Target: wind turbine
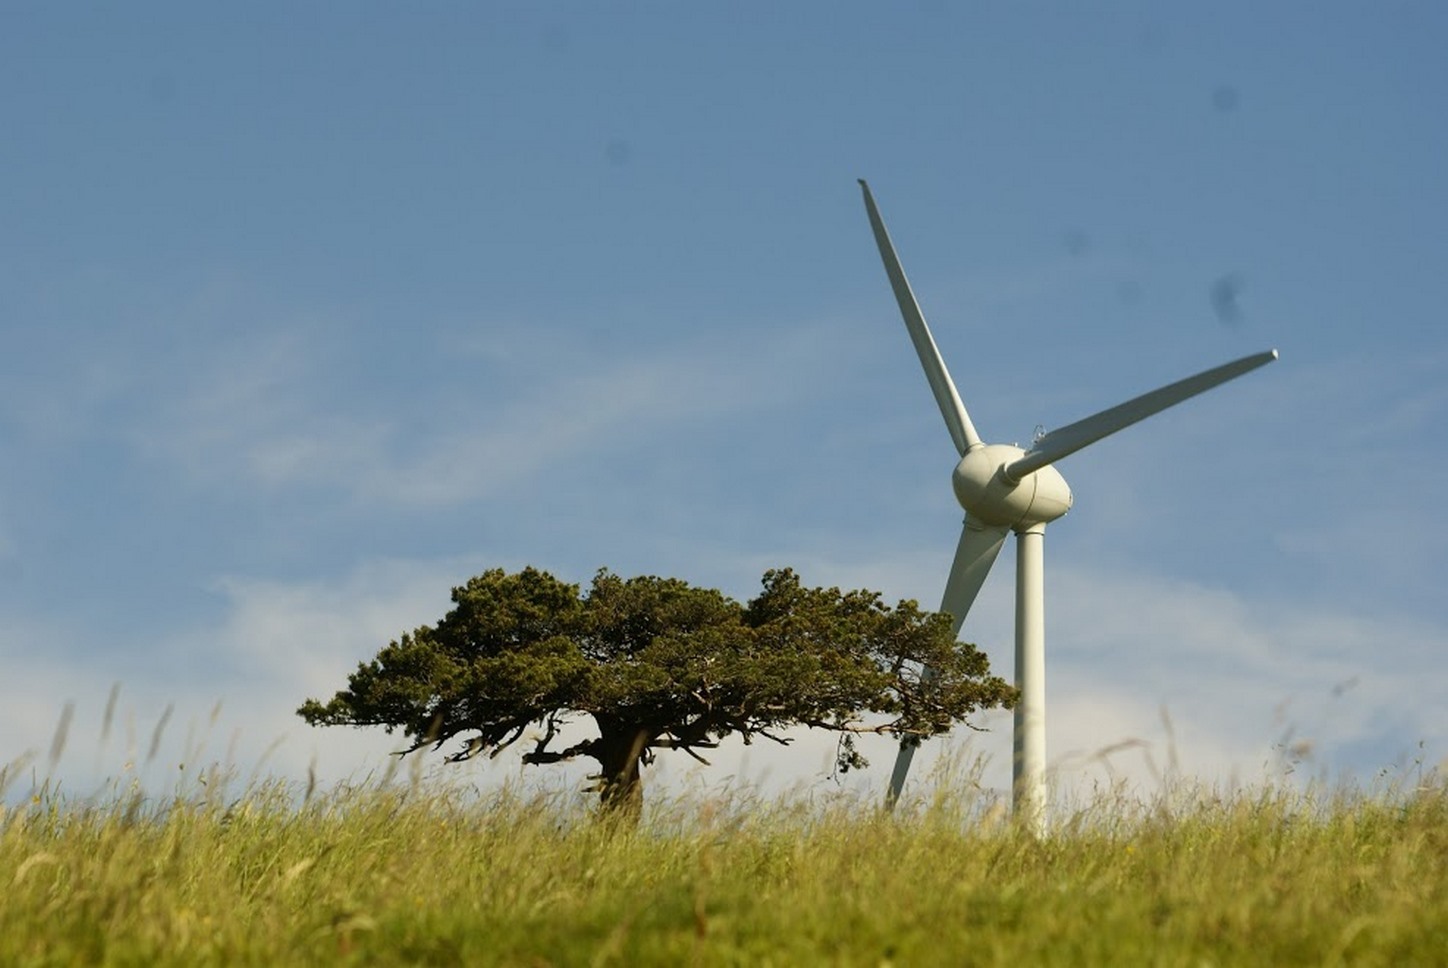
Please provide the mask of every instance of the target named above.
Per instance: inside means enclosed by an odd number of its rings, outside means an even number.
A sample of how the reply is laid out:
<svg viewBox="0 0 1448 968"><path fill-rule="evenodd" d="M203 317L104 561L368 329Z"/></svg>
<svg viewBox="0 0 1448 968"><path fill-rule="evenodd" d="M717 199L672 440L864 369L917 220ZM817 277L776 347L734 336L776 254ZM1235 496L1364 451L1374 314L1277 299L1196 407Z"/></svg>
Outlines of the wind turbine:
<svg viewBox="0 0 1448 968"><path fill-rule="evenodd" d="M967 515L943 595L941 610L950 613L957 634L1009 532L1016 533L1015 684L1022 694L1014 711L1013 807L1017 820L1039 833L1045 826L1045 741L1043 536L1046 524L1064 515L1072 507L1072 492L1053 464L1064 457L1145 418L1277 359L1277 350L1258 353L1199 373L1038 437L1028 451L1012 445L983 443L970 419L919 308L866 181L860 179L865 206L885 268L917 354L959 456L952 477L953 492ZM886 801L892 805L899 797L917 744L905 740L900 748Z"/></svg>

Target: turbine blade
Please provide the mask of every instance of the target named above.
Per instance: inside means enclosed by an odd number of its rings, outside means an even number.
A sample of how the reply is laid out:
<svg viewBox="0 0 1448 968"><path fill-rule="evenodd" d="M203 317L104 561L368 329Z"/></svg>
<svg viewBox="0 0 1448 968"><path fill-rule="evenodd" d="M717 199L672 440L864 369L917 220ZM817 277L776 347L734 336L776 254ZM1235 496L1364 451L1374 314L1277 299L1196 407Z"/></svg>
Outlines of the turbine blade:
<svg viewBox="0 0 1448 968"><path fill-rule="evenodd" d="M940 410L959 453L963 456L967 451L982 444L970 420L913 294L867 183L860 178L866 209L885 268L912 341Z"/></svg>
<svg viewBox="0 0 1448 968"><path fill-rule="evenodd" d="M1008 528L984 526L968 519L962 532L946 586L940 610L951 614L953 629L957 636L967 615L1003 545ZM887 806L893 806L902 791L918 743L901 741L886 800ZM933 672L926 666L922 674L928 678Z"/></svg>
<svg viewBox="0 0 1448 968"><path fill-rule="evenodd" d="M982 525L968 519L961 535L943 596L940 611L951 613L953 630L958 635L965 619L1003 545L1008 532L1008 528Z"/></svg>
<svg viewBox="0 0 1448 968"><path fill-rule="evenodd" d="M1051 432L1041 437L1026 454L1005 468L1005 475L1009 480L1018 481L1026 475L1150 416L1277 359L1279 355L1275 349L1239 359L1173 383Z"/></svg>

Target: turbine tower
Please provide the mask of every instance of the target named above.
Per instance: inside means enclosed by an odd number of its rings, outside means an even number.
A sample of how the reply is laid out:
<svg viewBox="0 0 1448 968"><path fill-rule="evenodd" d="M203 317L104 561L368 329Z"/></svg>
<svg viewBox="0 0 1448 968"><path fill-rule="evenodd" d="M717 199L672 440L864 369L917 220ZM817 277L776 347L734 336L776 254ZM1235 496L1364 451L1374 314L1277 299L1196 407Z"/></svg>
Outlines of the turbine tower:
<svg viewBox="0 0 1448 968"><path fill-rule="evenodd" d="M967 515L943 595L941 610L951 614L956 635L1010 531L1016 533L1015 683L1021 694L1014 712L1013 761L1013 809L1018 822L1039 833L1046 827L1043 537L1046 524L1064 515L1072 505L1072 493L1054 462L1149 416L1277 359L1276 349L1251 355L1175 382L1039 437L1028 451L1012 445L984 443L972 423L914 297L867 183L860 179L865 206L884 265L914 347L959 456L952 477L953 492ZM886 798L892 806L900 794L917 744L902 742Z"/></svg>

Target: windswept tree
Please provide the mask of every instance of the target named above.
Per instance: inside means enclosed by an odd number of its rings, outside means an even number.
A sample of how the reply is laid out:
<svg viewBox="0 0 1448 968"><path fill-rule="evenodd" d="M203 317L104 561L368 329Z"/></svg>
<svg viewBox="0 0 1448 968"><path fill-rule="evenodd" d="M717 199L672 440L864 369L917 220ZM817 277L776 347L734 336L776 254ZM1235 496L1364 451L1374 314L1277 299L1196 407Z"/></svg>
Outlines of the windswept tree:
<svg viewBox="0 0 1448 968"><path fill-rule="evenodd" d="M922 611L910 600L889 608L875 592L803 587L792 570L766 571L761 593L744 606L717 591L659 577L622 578L600 570L587 593L532 567L513 574L493 569L452 590L453 609L435 626L423 626L391 643L349 677L348 687L325 703L310 699L297 712L311 725L383 726L388 732L400 729L413 743L403 753L461 738L463 745L449 760L496 754L527 736L523 762L542 765L586 756L596 760L603 807L636 809L641 800L640 768L660 749L682 750L696 757L732 733L789 743L782 731L801 725L841 732L841 768L864 765L851 740L856 732L888 733L915 740L945 731L979 709L1014 705L1017 691L989 672L987 658L972 646L956 642L947 615ZM591 717L598 735L559 749L561 726L577 717Z"/></svg>

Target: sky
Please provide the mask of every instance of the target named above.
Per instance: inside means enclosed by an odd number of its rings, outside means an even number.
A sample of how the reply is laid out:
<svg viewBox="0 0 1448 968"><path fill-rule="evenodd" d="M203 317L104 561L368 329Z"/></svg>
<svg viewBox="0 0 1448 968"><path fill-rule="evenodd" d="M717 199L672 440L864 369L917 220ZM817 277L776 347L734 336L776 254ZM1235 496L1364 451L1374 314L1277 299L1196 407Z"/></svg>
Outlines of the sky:
<svg viewBox="0 0 1448 968"><path fill-rule="evenodd" d="M1061 461L1076 506L1046 533L1048 762L1063 797L1122 781L1149 790L1169 773L1220 788L1266 782L1403 783L1448 758L1448 602L1445 598L1448 378L1448 9L1438 4L792 4L88 4L0 3L0 752L13 796L48 777L79 796L118 780L166 790L218 761L249 775L335 780L383 771L399 741L378 731L307 728L294 708L345 686L346 674L403 631L443 616L451 587L488 568L534 565L583 584L598 570L675 576L747 599L767 568L793 566L806 580L938 604L962 516L948 484L956 456L900 321L855 184L868 178L966 407L986 440L1019 442L1225 360L1276 347L1281 360ZM884 789L894 752L887 739L866 742L871 769L832 777L833 737L802 732L790 749L726 746L709 770L664 754L646 778L671 791L744 784L808 791ZM979 760L987 791L1009 785L1010 715L991 712L917 757L911 790L928 793L948 759ZM961 632L1010 677L1014 548L1007 547ZM472 784L581 782L565 768L529 771L507 755L446 774Z"/></svg>

